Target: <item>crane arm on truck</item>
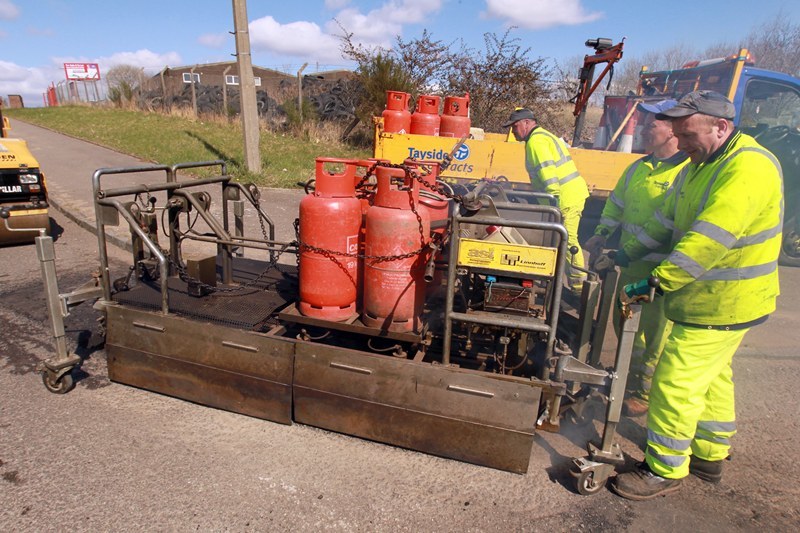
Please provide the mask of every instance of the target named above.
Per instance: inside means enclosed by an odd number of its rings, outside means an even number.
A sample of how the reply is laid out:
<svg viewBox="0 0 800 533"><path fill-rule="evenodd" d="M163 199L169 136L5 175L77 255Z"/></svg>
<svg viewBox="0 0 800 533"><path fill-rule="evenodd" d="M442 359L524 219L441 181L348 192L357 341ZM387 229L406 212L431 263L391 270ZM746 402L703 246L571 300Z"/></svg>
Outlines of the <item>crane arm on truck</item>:
<svg viewBox="0 0 800 533"><path fill-rule="evenodd" d="M574 114L576 121L572 145L577 146L579 142L588 101L607 73L612 73L609 79L609 84L613 76L613 66L623 57L624 37L620 43L613 45L611 40L606 38L598 38L586 40L586 46L594 49L596 53L591 56L585 55L583 67L579 70L579 86L577 94L571 101L575 103ZM603 63L607 64L593 84L594 73L596 66Z"/></svg>

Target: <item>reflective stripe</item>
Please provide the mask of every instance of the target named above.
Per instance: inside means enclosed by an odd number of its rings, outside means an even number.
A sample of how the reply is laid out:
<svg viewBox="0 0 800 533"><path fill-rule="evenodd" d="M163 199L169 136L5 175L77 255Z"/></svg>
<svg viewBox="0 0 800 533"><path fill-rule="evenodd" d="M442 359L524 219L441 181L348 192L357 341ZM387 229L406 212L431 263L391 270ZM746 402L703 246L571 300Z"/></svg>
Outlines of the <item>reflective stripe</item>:
<svg viewBox="0 0 800 533"><path fill-rule="evenodd" d="M534 131L533 135L539 135L547 137L548 139L552 141L559 155L562 160L567 157L563 151L560 144L555 136L545 131Z"/></svg>
<svg viewBox="0 0 800 533"><path fill-rule="evenodd" d="M671 230L674 232L675 228L674 222L666 217L661 211L660 209L656 210L654 215L656 220L663 225L666 229Z"/></svg>
<svg viewBox="0 0 800 533"><path fill-rule="evenodd" d="M681 252L673 250L668 256L668 260L688 273L692 278L697 279L706 273L706 269L699 264L692 258Z"/></svg>
<svg viewBox="0 0 800 533"><path fill-rule="evenodd" d="M626 174L625 177L624 189L627 191L630 181L632 177L635 173L637 169L640 165L647 157L640 159L633 163Z"/></svg>
<svg viewBox="0 0 800 533"><path fill-rule="evenodd" d="M599 224L602 225L609 227L609 233L613 232L614 229L619 225L619 221L606 217L601 216Z"/></svg>
<svg viewBox="0 0 800 533"><path fill-rule="evenodd" d="M736 432L737 428L735 421L729 422L705 421L699 421L697 425L697 429L712 433L727 432L729 433Z"/></svg>
<svg viewBox="0 0 800 533"><path fill-rule="evenodd" d="M650 253L641 258L642 261L646 261L656 263L660 263L669 257L664 253Z"/></svg>
<svg viewBox="0 0 800 533"><path fill-rule="evenodd" d="M559 182L559 180L556 176L556 178L552 178L547 180L543 182L545 186L548 186Z"/></svg>
<svg viewBox="0 0 800 533"><path fill-rule="evenodd" d="M580 173L576 171L566 176L560 180L560 185L564 185L572 180L580 177Z"/></svg>
<svg viewBox="0 0 800 533"><path fill-rule="evenodd" d="M686 460L687 456L682 455L676 456L667 456L659 454L654 451L653 447L648 446L648 455L649 455L660 462L670 467L676 468L682 466Z"/></svg>
<svg viewBox="0 0 800 533"><path fill-rule="evenodd" d="M643 227L632 223L627 222L623 222L622 225L622 229L628 232L629 233L636 235L641 232L643 231Z"/></svg>
<svg viewBox="0 0 800 533"><path fill-rule="evenodd" d="M647 437L648 441L668 448L677 451L684 451L690 448L692 439L676 439L660 435L648 428Z"/></svg>
<svg viewBox="0 0 800 533"><path fill-rule="evenodd" d="M728 447L731 443L729 438L718 436L707 435L703 433L697 433L695 437L697 439L715 443L719 444L728 445Z"/></svg>
<svg viewBox="0 0 800 533"><path fill-rule="evenodd" d="M701 220L697 220L691 227L690 230L705 236L719 243L727 249L729 249L735 245L737 241L736 236L723 228L713 223Z"/></svg>
<svg viewBox="0 0 800 533"><path fill-rule="evenodd" d="M554 161L550 160L541 163L533 168L532 170L537 173L543 168L551 166L555 166L556 164Z"/></svg>
<svg viewBox="0 0 800 533"><path fill-rule="evenodd" d="M773 154L761 148L755 147L742 147L734 152L724 161L720 165L715 171L710 180L704 193L701 201L698 206L697 215L699 215L705 207L708 198L711 190L719 174L731 160L735 158L736 155L743 152L755 152L765 156L775 165L779 173L782 182L783 178L782 169L779 162Z"/></svg>
<svg viewBox="0 0 800 533"><path fill-rule="evenodd" d="M752 279L773 273L778 267L778 262L775 261L767 263L748 267L711 269L706 273L696 279L703 281L734 281Z"/></svg>
<svg viewBox="0 0 800 533"><path fill-rule="evenodd" d="M662 244L661 242L657 241L651 237L642 229L641 229L634 233L633 234L637 240L648 249L651 250L659 248Z"/></svg>
<svg viewBox="0 0 800 533"><path fill-rule="evenodd" d="M765 230L753 235L739 238L733 246L736 249L751 245L760 244L778 235L782 232L782 222L772 228ZM781 215L780 220L784 219Z"/></svg>
<svg viewBox="0 0 800 533"><path fill-rule="evenodd" d="M609 198L610 201L621 209L625 209L625 204L624 199L623 199L619 197L613 192L612 192Z"/></svg>

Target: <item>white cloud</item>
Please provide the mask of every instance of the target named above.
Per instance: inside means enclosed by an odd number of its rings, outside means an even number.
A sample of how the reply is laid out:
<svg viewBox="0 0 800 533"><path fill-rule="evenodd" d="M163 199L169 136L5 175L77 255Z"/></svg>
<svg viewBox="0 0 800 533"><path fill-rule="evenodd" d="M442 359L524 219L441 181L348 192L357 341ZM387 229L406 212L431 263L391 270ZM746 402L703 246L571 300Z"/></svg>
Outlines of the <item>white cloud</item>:
<svg viewBox="0 0 800 533"><path fill-rule="evenodd" d="M198 43L205 46L212 48L222 48L223 45L226 44L229 34L202 34L198 39Z"/></svg>
<svg viewBox="0 0 800 533"><path fill-rule="evenodd" d="M298 21L285 24L278 23L271 15L252 21L249 25L251 45L254 50L270 52L309 59L315 59L325 61L334 61L341 60L338 38L324 32L316 23L305 21Z"/></svg>
<svg viewBox="0 0 800 533"><path fill-rule="evenodd" d="M10 0L0 0L0 19L7 20L12 20L19 16L20 12L19 8Z"/></svg>
<svg viewBox="0 0 800 533"><path fill-rule="evenodd" d="M13 63L0 60L0 93L4 96L11 94L17 94L22 95L26 106L37 106L42 105L42 95L49 84L52 76L57 71L38 68L23 67ZM63 78L63 69L61 72Z"/></svg>
<svg viewBox="0 0 800 533"><path fill-rule="evenodd" d="M337 62L342 60L340 48L342 29L339 24L348 32L353 33L354 42L370 47L376 46L389 47L393 44L395 36L402 34L403 25L425 22L434 13L438 12L442 7L444 0L387 0L381 6L366 13L354 7L345 7L351 5L350 0L326 0L326 8L334 10L339 9L335 16L322 27L315 23L307 21L296 21L283 24L268 16L252 21L249 26L253 50L293 56L305 59Z"/></svg>
<svg viewBox="0 0 800 533"><path fill-rule="evenodd" d="M349 4L351 0L325 0L325 7L329 10L337 10L342 8Z"/></svg>
<svg viewBox="0 0 800 533"><path fill-rule="evenodd" d="M483 15L492 18L505 19L508 25L513 25L522 28L535 30L564 25L575 25L593 21L603 17L603 12L588 12L581 4L581 0L486 0L487 10Z"/></svg>

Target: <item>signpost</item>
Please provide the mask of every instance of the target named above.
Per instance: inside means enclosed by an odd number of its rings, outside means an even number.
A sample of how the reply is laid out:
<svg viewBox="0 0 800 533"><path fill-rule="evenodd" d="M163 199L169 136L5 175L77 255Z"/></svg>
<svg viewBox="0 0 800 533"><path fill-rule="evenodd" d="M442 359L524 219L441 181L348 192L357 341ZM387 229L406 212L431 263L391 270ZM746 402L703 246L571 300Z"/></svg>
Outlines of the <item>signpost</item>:
<svg viewBox="0 0 800 533"><path fill-rule="evenodd" d="M70 90L71 95L80 100L75 82L82 81L87 103L90 99L86 82L92 82L93 91L95 94L95 99L99 99L96 82L100 80L100 72L98 63L64 63L64 69L67 81L72 83L68 84L72 90Z"/></svg>
<svg viewBox="0 0 800 533"><path fill-rule="evenodd" d="M100 74L99 65L95 63L64 63L64 68L67 80L96 81L100 80Z"/></svg>

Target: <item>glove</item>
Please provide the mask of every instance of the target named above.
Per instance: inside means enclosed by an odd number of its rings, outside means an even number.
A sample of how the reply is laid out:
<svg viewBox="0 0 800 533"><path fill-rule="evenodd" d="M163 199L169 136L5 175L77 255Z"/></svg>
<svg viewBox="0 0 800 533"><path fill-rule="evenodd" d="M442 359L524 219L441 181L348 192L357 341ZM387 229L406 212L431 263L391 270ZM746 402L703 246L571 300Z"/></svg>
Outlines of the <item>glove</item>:
<svg viewBox="0 0 800 533"><path fill-rule="evenodd" d="M623 315L629 318L629 304L648 298L650 291L650 287L647 278L633 283L625 285L618 295L617 302L617 308L622 311Z"/></svg>
<svg viewBox="0 0 800 533"><path fill-rule="evenodd" d="M614 257L614 261L616 265L622 268L628 267L630 263L630 259L624 251L625 250L620 249L616 253ZM646 284L647 279L644 283Z"/></svg>
<svg viewBox="0 0 800 533"><path fill-rule="evenodd" d="M606 242L607 237L602 235L595 235L586 241L583 247L593 257L597 257L601 254Z"/></svg>
<svg viewBox="0 0 800 533"><path fill-rule="evenodd" d="M600 273L604 271L613 269L615 265L614 259L608 254L602 254L592 263L592 269L597 272Z"/></svg>

